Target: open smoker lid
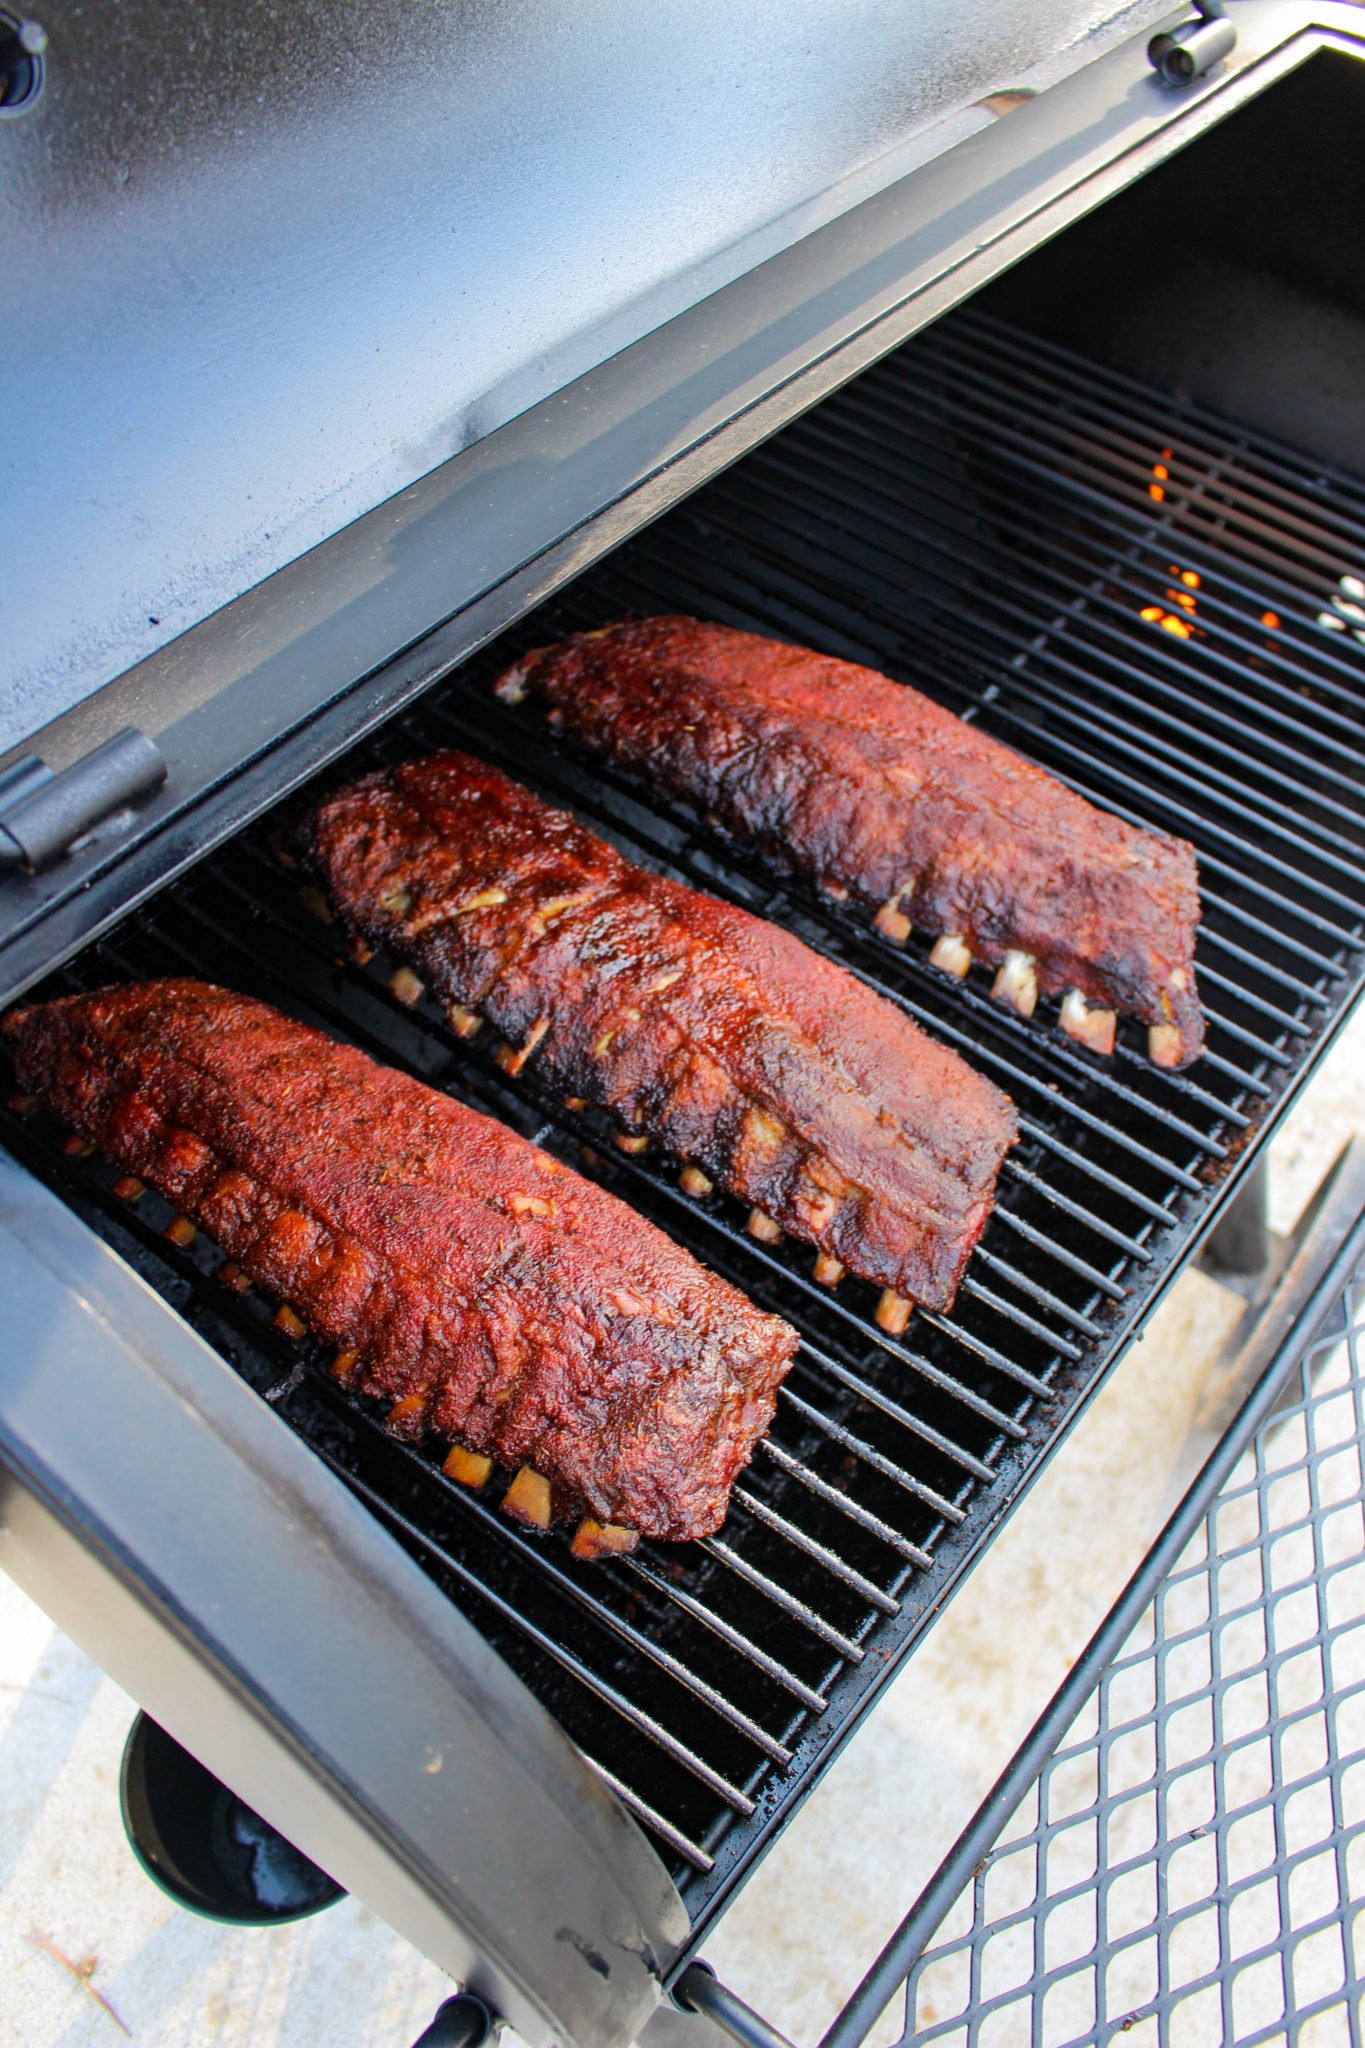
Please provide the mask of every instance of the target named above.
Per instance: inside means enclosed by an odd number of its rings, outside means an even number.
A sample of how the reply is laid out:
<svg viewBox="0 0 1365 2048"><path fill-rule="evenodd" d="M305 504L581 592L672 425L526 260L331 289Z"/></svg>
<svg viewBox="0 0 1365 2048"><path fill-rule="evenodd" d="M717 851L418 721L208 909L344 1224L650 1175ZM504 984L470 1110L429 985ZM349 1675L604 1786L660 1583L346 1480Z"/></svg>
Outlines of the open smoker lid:
<svg viewBox="0 0 1365 2048"><path fill-rule="evenodd" d="M25 80L29 104L0 108L0 176L5 222L0 324L10 400L0 535L9 586L0 683L0 750L8 749L375 506L708 293L992 119L986 96L1063 75L1156 11L1102 0L973 0L849 0L834 12L816 0L662 0L652 6L491 5L485 0L186 0L184 5L43 0L46 49ZM462 598L460 562L449 562L452 611Z"/></svg>

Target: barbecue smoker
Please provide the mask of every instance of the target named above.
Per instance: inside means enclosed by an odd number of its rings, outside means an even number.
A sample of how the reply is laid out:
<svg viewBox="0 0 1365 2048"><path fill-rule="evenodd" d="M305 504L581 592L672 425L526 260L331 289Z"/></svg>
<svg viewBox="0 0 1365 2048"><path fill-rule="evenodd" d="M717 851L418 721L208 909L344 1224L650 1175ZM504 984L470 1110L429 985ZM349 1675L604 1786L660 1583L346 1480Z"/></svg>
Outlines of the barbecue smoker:
<svg viewBox="0 0 1365 2048"><path fill-rule="evenodd" d="M1230 1200L1355 995L1365 964L1365 15L1349 5L1241 4L1207 22L1139 7L1097 31L1087 8L787 8L536 15L400 5L92 10L61 1L6 30L0 103L11 444L0 816L0 994L190 972L265 998L499 1115L577 1165L594 1132L388 992L385 960L355 965L274 856L302 797L434 744L467 744L655 865L778 919L886 992L1014 1097L1024 1131L955 1310L887 1337L857 1287L818 1290L795 1252L754 1242L736 1205L690 1202L648 1157L598 1163L616 1190L804 1336L775 1421L717 1538L586 1568L451 1482L274 1325L270 1301L223 1286L211 1244L170 1242L156 1197L130 1205L50 1120L6 1117L0 1179L0 1561L215 1774L536 2043L712 2042L723 1995L673 1990L718 1915ZM919 936L898 947L553 742L533 707L495 704L490 681L520 651L627 612L681 610L801 641L909 678L1118 812L1193 839L1205 888L1199 964L1211 1049L1187 1074L1158 1073L1129 1035L1109 1063L932 971Z"/></svg>

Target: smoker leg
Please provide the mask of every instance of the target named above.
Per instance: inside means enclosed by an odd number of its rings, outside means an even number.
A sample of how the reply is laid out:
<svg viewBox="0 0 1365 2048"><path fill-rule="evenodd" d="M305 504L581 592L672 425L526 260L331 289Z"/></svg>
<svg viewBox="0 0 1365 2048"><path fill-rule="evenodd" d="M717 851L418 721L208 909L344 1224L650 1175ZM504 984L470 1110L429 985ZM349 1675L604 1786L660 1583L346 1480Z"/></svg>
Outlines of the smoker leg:
<svg viewBox="0 0 1365 2048"><path fill-rule="evenodd" d="M483 2048L495 2024L495 2016L486 2004L475 1993L463 1992L444 2001L430 2025L414 2044L412 2048Z"/></svg>
<svg viewBox="0 0 1365 2048"><path fill-rule="evenodd" d="M267 1823L145 1714L137 1715L124 1752L120 1787L123 1818L130 1845L147 1875L181 1905L208 1917L250 1925L278 1925L306 1916L344 1896L342 1888Z"/></svg>
<svg viewBox="0 0 1365 2048"><path fill-rule="evenodd" d="M717 1977L710 1965L698 1960L687 1965L674 1986L674 2000L686 2011L703 2015L741 2048L792 2048L792 2044L773 2026L726 1987Z"/></svg>
<svg viewBox="0 0 1365 2048"><path fill-rule="evenodd" d="M1200 1256L1202 1266L1218 1277L1247 1278L1263 1273L1270 1262L1271 1246L1267 1209L1268 1173L1263 1161L1254 1166L1206 1241Z"/></svg>

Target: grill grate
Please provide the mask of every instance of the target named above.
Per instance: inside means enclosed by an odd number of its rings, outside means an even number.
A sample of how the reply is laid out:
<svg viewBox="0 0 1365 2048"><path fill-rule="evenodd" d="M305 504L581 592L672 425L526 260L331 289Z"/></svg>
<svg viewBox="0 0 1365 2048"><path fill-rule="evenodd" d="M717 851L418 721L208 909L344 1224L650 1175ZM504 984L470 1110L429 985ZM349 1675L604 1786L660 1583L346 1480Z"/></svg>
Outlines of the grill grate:
<svg viewBox="0 0 1365 2048"><path fill-rule="evenodd" d="M700 1927L802 1796L1148 1308L1360 978L1365 930L1365 749L1358 724L1365 667L1353 580L1365 574L1365 487L965 309L905 346L596 567L333 771L330 780L438 744L464 742L608 831L628 852L776 918L853 969L1006 1088L1021 1110L1023 1136L951 1317L917 1313L899 1341L873 1325L874 1290L848 1280L833 1297L811 1279L809 1251L756 1244L728 1200L689 1201L657 1163L598 1152L601 1128L509 1084L484 1045L456 1046L432 1006L401 1007L386 989L384 959L356 968L270 856L276 818L219 851L62 974L63 987L160 972L196 972L265 997L496 1114L618 1191L804 1334L776 1419L717 1538L584 1570L442 1476L436 1454L389 1439L378 1410L338 1389L311 1348L295 1350L271 1324L271 1303L221 1285L212 1246L173 1247L160 1235L171 1212L151 1194L129 1209L100 1162L71 1160L44 1119L7 1127L14 1149L90 1218L375 1509L519 1671L658 1839ZM907 675L1116 810L1193 837L1207 887L1199 969L1211 1015L1209 1056L1189 1075L1157 1073L1126 1026L1113 1062L1096 1062L1044 1021L1024 1024L990 1003L984 973L953 984L927 967L927 940L896 948L796 885L776 886L691 817L554 747L532 709L505 710L487 692L494 670L521 648L626 611L681 609L785 635Z"/></svg>

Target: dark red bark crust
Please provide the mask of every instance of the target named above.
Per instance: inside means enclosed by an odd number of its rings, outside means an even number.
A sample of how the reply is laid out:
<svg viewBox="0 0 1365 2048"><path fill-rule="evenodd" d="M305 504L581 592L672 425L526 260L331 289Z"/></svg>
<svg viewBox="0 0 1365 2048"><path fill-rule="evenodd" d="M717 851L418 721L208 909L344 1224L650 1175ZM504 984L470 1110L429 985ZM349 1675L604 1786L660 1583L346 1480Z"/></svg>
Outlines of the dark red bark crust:
<svg viewBox="0 0 1365 2048"><path fill-rule="evenodd" d="M321 805L301 831L300 846L349 930L409 963L433 993L487 1017L557 1092L604 1106L797 1235L811 1241L854 1273L940 1310L950 1305L967 1258L990 1213L999 1165L1017 1130L1007 1097L848 973L765 921L628 862L616 849L488 765L453 750L370 776Z"/></svg>
<svg viewBox="0 0 1365 2048"><path fill-rule="evenodd" d="M1049 774L910 688L868 669L765 638L679 616L624 623L538 651L512 673L580 743L704 809L775 863L878 907L908 888L905 911L922 931L963 936L975 956L995 965L1009 949L1033 955L1041 994L1078 989L1090 1002L1179 1030L1178 1066L1198 1058L1205 1034L1192 965L1200 898L1193 848L1181 840L1130 825L1084 801Z"/></svg>
<svg viewBox="0 0 1365 2048"><path fill-rule="evenodd" d="M724 1520L731 1486L769 1422L798 1338L618 1201L496 1122L254 1001L192 980L159 980L11 1012L3 1025L22 1085L118 1163L174 1200L254 1278L290 1303L319 1338L358 1353L363 1387L373 1394L419 1397L406 1425L447 1436L512 1468L528 1463L552 1482L557 1513L583 1512L670 1540L709 1534Z"/></svg>

